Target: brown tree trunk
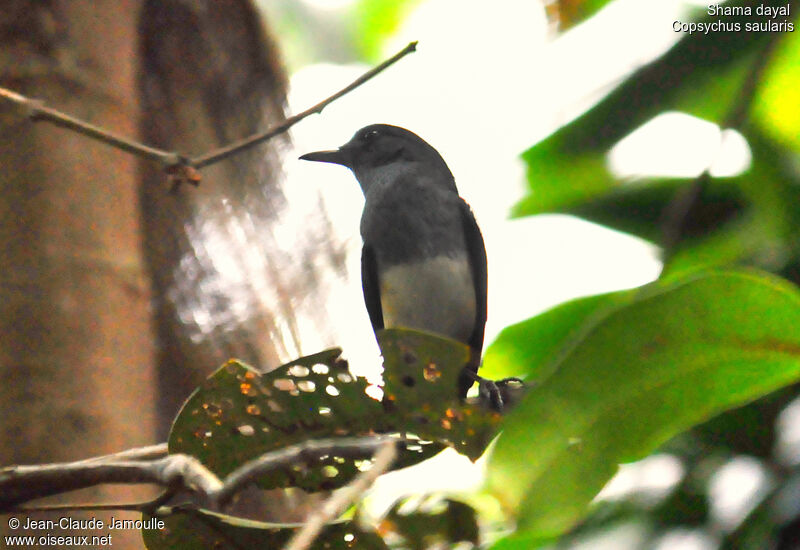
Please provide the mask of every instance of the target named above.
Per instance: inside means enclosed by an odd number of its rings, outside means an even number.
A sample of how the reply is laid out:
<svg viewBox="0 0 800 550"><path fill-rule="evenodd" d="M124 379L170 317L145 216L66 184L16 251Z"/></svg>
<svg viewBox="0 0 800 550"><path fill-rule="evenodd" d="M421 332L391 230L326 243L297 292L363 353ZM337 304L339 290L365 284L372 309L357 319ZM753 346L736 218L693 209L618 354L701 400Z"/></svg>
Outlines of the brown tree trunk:
<svg viewBox="0 0 800 550"><path fill-rule="evenodd" d="M276 364L280 355L274 347L283 337L275 335L276 315L292 323L292 309L282 311L281 304L260 292L277 267L271 256L278 252L269 237L280 212L286 208L276 143L269 143L204 169L200 187L183 186L170 193L163 173L157 165L143 165L141 196L145 235L145 254L154 283L156 324L160 343L158 363L160 385L159 410L161 433L166 435L170 422L191 390L218 366L233 356L254 364ZM142 129L143 140L160 148L198 155L271 126L284 118L285 78L274 46L268 42L257 13L247 1L233 0L188 2L145 1L139 29L142 40L140 84L144 106Z"/></svg>
<svg viewBox="0 0 800 550"><path fill-rule="evenodd" d="M0 385L0 461L4 464L72 460L154 442L155 435L153 330L149 312L150 288L142 260L137 164L131 156L51 125L33 123L6 109L0 119ZM57 2L5 1L0 13L0 84L45 101L52 106L125 135L136 135L139 109L136 82L138 1L64 1ZM113 493L99 489L61 500L106 501ZM116 532L114 546L125 547L140 539L138 532ZM129 500L143 493L126 490L113 492L114 500Z"/></svg>
<svg viewBox="0 0 800 550"><path fill-rule="evenodd" d="M329 220L322 209L305 218L286 198L280 156L289 144L284 136L203 170L199 188L184 186L168 195L163 173L154 165L143 165L141 196L145 236L145 253L154 285L154 308L158 336L159 432L166 436L171 421L188 395L211 371L233 356L267 371L299 353L299 317L325 333L330 317L323 307L308 307L308 296L320 295L321 274L342 270L343 255L336 253L328 230ZM240 0L179 2L145 1L139 30L142 38L140 85L143 99L142 140L164 149L196 156L272 126L283 120L286 84L278 53L250 2ZM235 512L271 520L300 521L306 516L300 498L289 504L279 495L270 495L267 507L258 496L249 495ZM287 239L293 226L303 233ZM317 199L309 192L308 201L315 205Z"/></svg>

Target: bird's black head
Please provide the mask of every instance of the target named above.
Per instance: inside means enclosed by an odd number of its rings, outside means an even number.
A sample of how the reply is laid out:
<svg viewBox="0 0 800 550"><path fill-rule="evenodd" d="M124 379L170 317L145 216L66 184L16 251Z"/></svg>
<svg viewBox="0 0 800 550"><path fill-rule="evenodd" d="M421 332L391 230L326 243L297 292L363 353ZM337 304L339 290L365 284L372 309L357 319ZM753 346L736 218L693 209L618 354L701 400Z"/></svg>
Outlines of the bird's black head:
<svg viewBox="0 0 800 550"><path fill-rule="evenodd" d="M415 171L424 173L439 174L446 177L438 179L452 180L452 175L440 154L424 140L409 130L395 126L384 124L372 124L357 131L351 140L336 150L314 152L303 155L300 159L313 161L334 163L346 166L353 171L365 192L377 181L395 176L399 173Z"/></svg>

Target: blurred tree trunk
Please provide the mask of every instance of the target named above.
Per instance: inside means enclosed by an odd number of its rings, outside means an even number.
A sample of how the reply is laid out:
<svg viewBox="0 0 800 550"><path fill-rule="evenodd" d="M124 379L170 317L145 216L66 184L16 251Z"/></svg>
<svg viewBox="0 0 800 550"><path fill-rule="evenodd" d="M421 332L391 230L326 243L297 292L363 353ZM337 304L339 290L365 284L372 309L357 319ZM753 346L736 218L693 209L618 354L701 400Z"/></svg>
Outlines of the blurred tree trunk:
<svg viewBox="0 0 800 550"><path fill-rule="evenodd" d="M150 289L142 259L137 164L133 157L49 124L33 123L4 107L0 121L0 385L0 461L4 464L72 460L154 442L155 435L153 333L149 311ZM0 85L46 101L49 105L125 135L136 136L140 106L136 87L137 51L136 19L140 9L137 1L15 1L4 1L0 17ZM97 501L132 499L143 491L87 491L66 500ZM136 532L117 532L113 544L125 547L140 538Z"/></svg>
<svg viewBox="0 0 800 550"><path fill-rule="evenodd" d="M182 186L170 195L161 167L143 163L141 195L146 257L154 283L156 325L158 330L159 412L161 433L166 436L169 423L191 390L215 368L233 356L256 365L277 365L283 338L275 325L294 322L291 307L283 307L291 298L281 293L283 277L278 275L277 247L269 237L286 202L281 190L281 174L278 148L273 141L203 170L200 187ZM267 38L254 8L246 1L171 2L145 1L140 25L142 70L139 78L143 101L142 135L145 142L167 150L176 150L192 155L204 153L280 122L284 118L285 78L275 47Z"/></svg>
<svg viewBox="0 0 800 550"><path fill-rule="evenodd" d="M232 356L264 370L275 368L299 353L299 317L324 332L329 317L324 308L302 309L305 297L314 293L324 272L342 268L343 256L332 252L326 212L317 210L311 219L298 219L300 209L292 208L284 193L280 154L289 147L284 136L203 170L199 188L184 185L168 195L164 175L156 165L142 164L141 198L146 259L153 280L155 321L158 336L159 432L165 438L170 424L186 397L207 375ZM149 144L195 156L277 124L284 118L286 80L275 45L267 34L252 4L239 0L185 2L145 1L140 26L142 40L140 86L143 100L142 139ZM267 507L259 496L244 496L235 513L263 519L300 521L306 516L305 498L288 504L283 494L269 495ZM295 231L303 231L305 238L296 239Z"/></svg>
<svg viewBox="0 0 800 550"><path fill-rule="evenodd" d="M272 368L299 349L298 304L319 285L321 272L343 267L326 234L327 218L322 211L306 224L310 237L298 241L279 233L291 209L282 190L279 139L204 170L200 188L182 187L173 195L159 167L65 130L29 121L4 106L0 114L0 391L0 463L37 463L76 459L164 440L171 419L192 388L228 357L236 356L263 368ZM266 127L284 117L285 77L276 50L251 3L246 0L6 1L0 11L0 83L80 118L159 147L197 155ZM88 491L64 500L72 502L129 500L143 496L125 489ZM325 331L327 312L306 305L303 322ZM117 532L114 547L139 547L138 532Z"/></svg>

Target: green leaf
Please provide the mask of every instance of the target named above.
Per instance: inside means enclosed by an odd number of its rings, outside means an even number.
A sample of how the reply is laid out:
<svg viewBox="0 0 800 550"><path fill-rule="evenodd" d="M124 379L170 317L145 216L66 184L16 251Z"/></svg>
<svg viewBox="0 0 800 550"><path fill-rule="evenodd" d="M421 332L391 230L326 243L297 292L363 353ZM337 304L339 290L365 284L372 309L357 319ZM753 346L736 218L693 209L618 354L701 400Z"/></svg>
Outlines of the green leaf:
<svg viewBox="0 0 800 550"><path fill-rule="evenodd" d="M649 241L659 243L663 237L663 219L671 203L684 187L692 184L694 178L662 178L619 185L600 196L594 197L571 208L568 212L583 219L640 237ZM696 240L736 220L745 214L749 205L746 194L741 187L744 179L753 176L746 174L736 178L709 178L688 219L683 234L686 240Z"/></svg>
<svg viewBox="0 0 800 550"><path fill-rule="evenodd" d="M388 400L384 416L368 419L373 429L409 432L418 435L424 440L434 441L451 447L474 461L481 456L497 430L501 418L499 414L471 404L462 404L457 396L458 380L463 367L467 364L470 356L469 348L460 342L409 329L392 329L378 332L378 340L384 358L385 404Z"/></svg>
<svg viewBox="0 0 800 550"><path fill-rule="evenodd" d="M800 295L795 287L780 279L751 272L729 272L698 275L674 284L655 283L642 290L631 303L612 309L591 325L561 358L556 371L531 391L504 422L504 429L489 460L488 488L509 511L517 515L519 530L527 536L548 538L570 527L584 512L590 501L613 475L621 463L641 459L677 433L724 410L749 402L800 378Z"/></svg>
<svg viewBox="0 0 800 550"><path fill-rule="evenodd" d="M553 15L559 26L559 30L564 31L579 23L593 15L611 1L609 0L556 0L547 4L548 12Z"/></svg>
<svg viewBox="0 0 800 550"><path fill-rule="evenodd" d="M491 550L534 550L542 548L552 548L557 541L554 537L543 537L529 531L521 532L517 531L497 541L491 546Z"/></svg>
<svg viewBox="0 0 800 550"><path fill-rule="evenodd" d="M165 524L164 529L142 529L143 542L149 550L207 550L217 548L276 549L283 547L302 524L275 524L233 517L201 509L189 509L182 510L175 509L173 514L161 517ZM384 550L388 548L379 535L363 531L355 522L341 521L327 525L311 547L329 550L348 550L354 548L363 548L367 550Z"/></svg>
<svg viewBox="0 0 800 550"><path fill-rule="evenodd" d="M608 171L605 158L606 148L597 150L576 152L568 151L566 144L570 138L569 131L562 129L522 155L527 167L527 177L531 193L523 198L512 208L512 216L520 217L550 212L563 212L574 206L603 194L617 185L617 181Z"/></svg>
<svg viewBox="0 0 800 550"><path fill-rule="evenodd" d="M390 533L404 541L402 547L414 550L424 550L434 547L450 548L457 543L463 541L478 545L479 541L479 528L475 508L465 503L447 498L440 502L432 503L427 500L409 499L396 503L380 523L380 532L385 536ZM406 510L415 500L417 505L413 510Z"/></svg>
<svg viewBox="0 0 800 550"><path fill-rule="evenodd" d="M754 118L770 135L795 151L800 153L800 111L797 107L800 102L800 33L792 32L785 35L778 46L766 70L755 99L753 108Z"/></svg>
<svg viewBox="0 0 800 550"><path fill-rule="evenodd" d="M221 478L261 454L310 439L334 436L337 429L380 414L381 404L365 395L366 381L352 376L339 356L340 350L334 349L297 360L265 374L233 359L215 372L187 401L174 422L168 441L169 453L184 453L196 457ZM357 463L331 455L315 467L273 471L262 477L260 485L264 489L295 486L314 491L337 487L352 479L358 471ZM344 435L353 435L349 429Z"/></svg>
<svg viewBox="0 0 800 550"><path fill-rule="evenodd" d="M480 371L482 376L492 379L498 379L515 376L525 376L528 382L540 381L551 373L557 360L569 342L580 335L587 320L603 312L608 308L630 301L636 291L622 291L618 292L580 298L561 304L537 316L504 329L486 351Z"/></svg>
<svg viewBox="0 0 800 550"><path fill-rule="evenodd" d="M404 19L421 0L361 0L354 6L354 18L356 22L356 27L354 35L363 56L368 60L379 61L382 54L382 47L386 39L390 37L398 28Z"/></svg>
<svg viewBox="0 0 800 550"><path fill-rule="evenodd" d="M469 356L469 349L462 343L415 331L398 329L382 331L378 337L384 357L385 374L384 402L377 401L366 394L367 381L351 374L337 349L302 358L263 374L234 359L218 370L187 400L174 423L168 441L170 453L184 453L196 457L222 479L244 463L265 453L308 440L379 433L404 433L419 440L409 444L393 466L400 469L435 455L445 446L451 446L474 460L482 454L499 425L500 415L477 406L460 403L457 394L457 379ZM365 466L363 461L329 455L311 463L295 464L292 469L268 471L258 482L263 489L297 487L310 491L328 490L345 485Z"/></svg>

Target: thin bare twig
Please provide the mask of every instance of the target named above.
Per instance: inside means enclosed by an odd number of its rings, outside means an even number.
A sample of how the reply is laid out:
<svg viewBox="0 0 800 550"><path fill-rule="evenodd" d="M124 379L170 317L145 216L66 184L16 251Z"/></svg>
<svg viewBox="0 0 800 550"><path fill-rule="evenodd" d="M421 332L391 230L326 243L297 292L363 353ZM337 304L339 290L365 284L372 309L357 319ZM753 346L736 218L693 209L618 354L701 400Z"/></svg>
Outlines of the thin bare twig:
<svg viewBox="0 0 800 550"><path fill-rule="evenodd" d="M372 467L355 478L352 483L333 494L318 511L312 514L301 529L296 532L283 550L304 550L308 549L324 526L337 517L353 502L358 498L371 486L375 479L390 468L398 454L394 441L384 441L375 456Z"/></svg>
<svg viewBox="0 0 800 550"><path fill-rule="evenodd" d="M153 460L163 458L168 456L168 447L167 443L161 443L143 447L129 449L116 453L94 457L77 462L78 464L82 463L101 462L123 461L146 460Z"/></svg>
<svg viewBox="0 0 800 550"><path fill-rule="evenodd" d="M0 99L4 99L14 104L32 121L45 121L82 134L119 149L143 158L161 163L169 177L177 184L185 182L197 185L201 179L197 170L221 161L285 132L294 125L312 114L319 113L329 104L345 95L374 77L416 49L417 42L411 42L398 53L362 75L347 86L310 108L286 119L280 124L267 130L193 158L177 153L157 149L118 135L112 132L68 115L45 105L42 101L30 98L16 92L0 87Z"/></svg>
<svg viewBox="0 0 800 550"><path fill-rule="evenodd" d="M153 148L68 115L45 105L42 101L34 99L4 88L0 88L0 97L12 102L24 110L27 117L34 121L46 121L58 126L63 127L143 158L160 162L166 166L174 165L180 162L180 158L177 154Z"/></svg>
<svg viewBox="0 0 800 550"><path fill-rule="evenodd" d="M128 484L153 483L169 488L177 486L184 487L204 495L213 495L221 488L222 482L195 458L187 455L177 454L156 460L122 461L112 458L105 462L90 460L68 463L27 466L12 466L0 469L0 511L34 499L106 483L124 483Z"/></svg>
<svg viewBox="0 0 800 550"><path fill-rule="evenodd" d="M344 88L310 108L286 119L283 123L262 133L254 135L201 156L195 157L189 160L190 165L199 169L224 159L234 154L238 153L286 131L294 125L312 114L319 114L326 106L360 86L408 54L416 51L417 41L410 43L401 51L365 73Z"/></svg>
<svg viewBox="0 0 800 550"><path fill-rule="evenodd" d="M186 490L200 497L202 506L217 510L225 506L234 495L268 471L289 467L299 462L310 463L326 455L354 458L370 458L386 444L396 445L404 443L402 439L389 436L356 437L309 441L264 454L246 463L228 475L223 482L194 457L181 454L161 456L166 449L165 444L135 449L74 462L28 466L12 466L0 469L0 511L20 510L117 509L152 511L179 490ZM18 505L31 500L106 483L123 483L127 484L154 483L166 488L165 493L151 501L123 504L102 504L54 505L23 507Z"/></svg>

